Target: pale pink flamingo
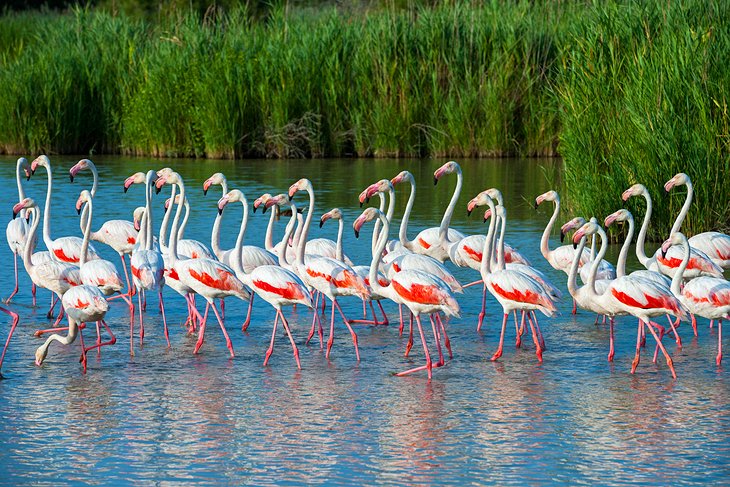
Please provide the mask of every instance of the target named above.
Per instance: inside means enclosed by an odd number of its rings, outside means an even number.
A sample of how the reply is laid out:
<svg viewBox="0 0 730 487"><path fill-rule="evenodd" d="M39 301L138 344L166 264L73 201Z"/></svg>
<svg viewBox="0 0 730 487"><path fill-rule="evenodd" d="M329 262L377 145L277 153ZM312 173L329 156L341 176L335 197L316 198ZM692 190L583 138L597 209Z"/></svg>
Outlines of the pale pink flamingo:
<svg viewBox="0 0 730 487"><path fill-rule="evenodd" d="M460 308L449 286L439 278L417 270L404 270L395 274L388 286L382 286L377 278L378 268L380 264L380 258L385 248L388 239L389 223L384 214L375 208L368 208L355 220L353 227L357 236L364 223L378 218L381 222L382 226L377 247L373 255L369 273L370 286L374 292L390 299L399 304L404 304L415 317L426 359L426 364L395 374L400 377L422 370L427 370L429 380L432 376L432 368L442 366L445 362L441 349L441 336L442 332L450 352L446 329L437 313L442 312L449 316L459 316ZM430 319L439 354L439 360L435 365L431 358L420 318L421 314L431 315Z"/></svg>
<svg viewBox="0 0 730 487"><path fill-rule="evenodd" d="M719 232L711 231L694 235L688 239L690 247L699 250L708 256L715 264L724 269L730 269L730 235ZM681 210L676 219L670 232L670 236L675 233L680 231L683 222L689 210L693 197L694 192L692 183L688 175L684 173L678 173L664 185L664 189L668 192L674 187L681 185L686 185L687 189L687 193L686 198Z"/></svg>
<svg viewBox="0 0 730 487"><path fill-rule="evenodd" d="M51 335L35 352L35 364L41 366L47 355L49 346L54 340L64 345L68 345L74 342L81 324L89 322L97 322L97 331L100 332L99 323L103 324L110 335L110 340L106 342L98 341L96 345L86 347L83 342L83 336L81 339L82 355L80 360L83 366L83 371L86 372L87 366L86 354L89 350L116 343L116 339L104 320L106 314L108 310L108 303L97 286L80 285L68 290L62 298L62 304L66 310L69 323L67 336L62 336L55 334Z"/></svg>
<svg viewBox="0 0 730 487"><path fill-rule="evenodd" d="M306 191L309 196L309 207L298 244L296 259L291 267L298 274L307 286L315 289L331 300L332 306L330 326L330 334L328 339L326 357L328 357L334 340L334 325L335 307L338 310L352 337L357 359L359 362L359 350L357 344L357 336L337 301L337 296L356 296L366 300L369 296L369 290L362 278L347 264L321 255L307 254L305 260L305 251L309 230L315 207L315 197L311 182L307 179L303 178L290 186L288 193L290 199L299 191ZM315 304L314 319L318 321L318 315ZM269 199L267 207L277 203ZM292 210L295 215L297 210L292 205ZM286 261L281 264L286 266Z"/></svg>
<svg viewBox="0 0 730 487"><path fill-rule="evenodd" d="M602 259L599 263L596 275L596 279L615 279L617 275L615 267L606 259ZM586 223L585 219L581 217L575 217L561 227L561 242L563 242L565 234L572 230L576 230L581 227ZM583 284L587 284L592 267L591 265L581 265L579 269L579 275ZM592 237L590 249L590 261L586 264L592 264L596 256L597 239ZM589 221L596 223L599 222L595 217L591 217Z"/></svg>
<svg viewBox="0 0 730 487"><path fill-rule="evenodd" d="M464 233L448 228L460 194L463 183L463 176L459 164L454 161L449 161L434 172L434 185L444 176L453 173L457 173L457 182L454 192L445 212L439 227L429 228L420 232L414 241L407 241L407 226L412 206L413 197L415 193L415 183L410 173L403 172L394 178L393 184L397 184L407 180L411 183L411 196L404 214L399 237L403 246L414 252L431 256L442 262L449 258L448 251L448 246L464 238Z"/></svg>
<svg viewBox="0 0 730 487"><path fill-rule="evenodd" d="M542 235L540 249L543 256L554 269L562 271L568 274L572 263L575 251L571 245L563 245L551 250L549 247L549 240L551 232L560 212L560 197L556 191L550 190L538 196L535 202L535 208L546 201L550 201L554 202L554 211ZM585 248L579 262L579 266L582 266L590 261L590 254ZM574 301L572 313L576 314L576 304Z"/></svg>
<svg viewBox="0 0 730 487"><path fill-rule="evenodd" d="M270 346L266 353L264 364L266 366L273 351L278 321L281 317L283 327L291 343L297 367L301 369L298 350L293 338L288 324L282 312L282 307L297 304L302 304L311 308L313 304L307 287L298 276L291 271L280 266L267 264L257 266L246 272L243 264L243 242L248 216L248 208L246 199L241 191L235 189L224 194L217 204L221 213L226 205L231 202L241 202L243 207L242 223L231 259L236 275L257 294L274 307L276 313Z"/></svg>
<svg viewBox="0 0 730 487"><path fill-rule="evenodd" d="M624 201L635 196L644 196L647 208L641 229L637 237L636 254L640 262L649 270L655 270L672 278L682 259L681 252L678 248L670 249L666 255L662 256L659 248L650 259L645 253L644 245L649 223L652 213L652 199L646 187L640 184L635 184L621 194ZM691 255L689 263L684 275L684 279L690 279L701 275L713 277L722 277L722 269L716 264L703 252L691 247Z"/></svg>
<svg viewBox="0 0 730 487"><path fill-rule="evenodd" d="M14 312L3 307L0 307L0 312L7 314L12 317L12 322L10 330L3 349L2 355L0 355L0 381L5 377L2 374L2 366L6 352L8 347L14 331L19 321L19 316Z"/></svg>
<svg viewBox="0 0 730 487"><path fill-rule="evenodd" d="M381 302L384 297L372 292L369 282L369 266L358 265L351 268L364 280L370 291L370 298L367 300L363 300L363 319L353 319L349 321L352 323L359 323L377 325L388 325L389 321ZM342 239L344 230L344 224L342 212L339 208L334 208L321 216L320 221L320 229L326 221L332 219L338 221L337 250L337 260L342 261L343 249ZM383 320L379 322L372 302L376 300L383 316ZM389 280L382 272L378 274L378 279L381 285L388 285ZM366 315L365 308L365 302L369 303L373 318L372 320L365 319Z"/></svg>
<svg viewBox="0 0 730 487"><path fill-rule="evenodd" d="M203 344L208 311L212 307L224 336L230 355L234 356L232 343L213 300L233 296L237 297L243 300L249 300L251 295L242 282L236 276L234 270L216 260L204 258L188 259L178 259L177 250L178 224L182 207L178 204L170 235L169 264L184 285L190 288L205 299L207 303L204 315L200 316L197 310L193 309L201 323L194 353L198 353ZM164 184L176 184L180 189L181 200L185 202L185 185L180 175L169 168L165 168L157 172L158 178L156 184L158 193Z"/></svg>
<svg viewBox="0 0 730 487"><path fill-rule="evenodd" d="M134 285L137 288L140 326L140 345L144 337L144 327L142 297L142 290L156 290L158 295L163 319L164 332L168 347L170 347L168 329L166 320L162 290L165 284L165 278L164 274L165 266L162 255L159 250L153 249L152 226L153 218L151 208L152 185L156 177L154 171L150 170L145 176L145 202L144 227L140 232L139 242L145 246L133 251L130 262ZM134 317L133 312L130 321L130 355L134 355L133 339L134 335Z"/></svg>
<svg viewBox="0 0 730 487"><path fill-rule="evenodd" d="M637 334L636 354L632 364L632 374L640 362L640 351L644 325L650 330L663 354L674 378L676 378L673 362L656 332L654 328L658 328L663 336L663 327L651 321L652 317L670 314L682 318L686 317L686 312L679 301L673 295L670 289L653 281L637 276L628 276L618 278L610 282L604 293L594 295L597 304L605 310L607 315L612 316L623 313L631 315L639 319ZM594 223L588 222L573 235L573 241L576 245L584 235L591 235L598 234L603 242L607 241L606 234L600 226Z"/></svg>
<svg viewBox="0 0 730 487"><path fill-rule="evenodd" d="M500 264L495 271L491 271L492 239L496 224L496 218L491 218L483 252L483 257L480 272L489 292L494 296L503 308L503 319L499 347L491 359L493 361L502 356L504 337L508 315L516 310L523 311L529 311L538 310L548 316L552 316L556 310L552 297L548 294L540 283L529 276L515 270L503 269ZM492 200L487 191L483 191L468 203L467 210L472 211L474 207L488 205L494 216L496 209ZM525 313L522 318L524 326L524 317L528 319L536 349L536 355L541 362L543 348L538 337L537 326L534 322L530 313Z"/></svg>
<svg viewBox="0 0 730 487"><path fill-rule="evenodd" d="M679 268L672 279L671 288L672 292L679 300L693 315L698 315L706 319L718 320L718 352L716 358L716 364L720 366L722 358L722 319L730 319L730 282L724 279L703 276L691 280L682 287L683 275L690 259L690 245L686 237L677 230L661 247L661 251L666 252L670 246L679 246L683 248L684 255Z"/></svg>
<svg viewBox="0 0 730 487"><path fill-rule="evenodd" d="M6 237L8 245L13 253L14 264L15 286L13 292L3 302L10 303L11 299L16 295L19 289L18 276L18 256L21 255L26 244L30 244L34 250L37 244L37 238L33 241L28 240L28 236L30 227L26 217L26 211L23 210L20 219L14 218L9 221L6 228ZM18 201L25 200L25 195L21 180L21 170L28 178L30 175L30 169L26 157L19 157L16 163L16 181L18 193ZM36 290L34 285L32 285L33 304L35 305Z"/></svg>
<svg viewBox="0 0 730 487"><path fill-rule="evenodd" d="M184 208L185 212L184 216L177 233L178 255L194 259L199 258L216 259L215 253L202 242L194 239L184 239L184 233L190 214L190 206L189 201L180 194L176 196L174 186L171 190L171 195L170 199L166 201L165 208L167 210L170 201L174 200L175 204L182 204ZM160 230L160 244L162 252L166 254L169 243L167 236L167 228L170 212L166 211L161 225Z"/></svg>
<svg viewBox="0 0 730 487"><path fill-rule="evenodd" d="M31 246L26 246L23 252L23 261L26 271L35 285L42 288L47 289L61 299L64 293L74 286L81 284L79 270L77 266L50 259L37 264L32 257L33 250ZM32 222L28 238L35 239L40 219L40 211L35 202L30 198L26 198L13 207L14 218L23 209L30 211ZM58 326L63 316L64 310L63 305L54 326Z"/></svg>
<svg viewBox="0 0 730 487"><path fill-rule="evenodd" d="M34 159L31 165L31 171L33 175L39 166L46 168L48 179L47 191L43 219L43 240L53 257L60 262L75 264L79 263L82 243L82 239L78 237L61 237L54 239L51 238L50 226L51 218L51 203L53 182L52 179L52 170L50 161L47 156L42 155ZM99 257L95 249L90 245L88 250L89 254L89 260L99 259Z"/></svg>
<svg viewBox="0 0 730 487"><path fill-rule="evenodd" d="M117 252L120 258L125 275L127 291L125 296L130 297L133 293L125 258L126 255L131 255L133 249L137 241L138 231L133 222L126 220L114 219L105 221L98 230L90 232L90 240L102 243L109 246ZM90 192L92 198L95 197L98 184L98 172L93 162L88 159L81 159L69 170L71 183L78 173L87 169L91 171L93 178L92 188ZM81 222L81 230L84 231L84 225L87 218L85 209L82 214Z"/></svg>
<svg viewBox="0 0 730 487"><path fill-rule="evenodd" d="M251 245L243 245L241 249L241 263L243 271L248 275L257 267L264 265L278 265L278 258L272 253L259 247ZM219 210L214 222L211 238L211 246L216 256L220 261L236 270L233 260L237 254L235 249L224 250L220 248L220 230L223 213L219 204ZM223 197L229 193L226 179L222 173L216 173L203 183L205 194L212 184L219 184L223 188ZM242 326L242 330L246 331L250 323L253 303L254 301L254 295L252 294L249 303L246 317ZM248 222L248 211L246 211L242 224L241 231L245 234ZM221 302L222 309L225 303Z"/></svg>
<svg viewBox="0 0 730 487"><path fill-rule="evenodd" d="M294 259L295 255L295 250L286 242L282 241L274 244L273 231L274 223L282 214L279 205L274 205L271 213L264 240L264 248L276 256L279 256L282 248L286 247L288 251L287 256L288 261ZM265 193L255 200L253 204L254 214L258 208L263 205L263 211L266 211L265 203L273 197L270 193ZM290 219L285 228L285 234L289 234L291 229L293 231L297 219ZM286 195L282 194L280 198L286 198Z"/></svg>

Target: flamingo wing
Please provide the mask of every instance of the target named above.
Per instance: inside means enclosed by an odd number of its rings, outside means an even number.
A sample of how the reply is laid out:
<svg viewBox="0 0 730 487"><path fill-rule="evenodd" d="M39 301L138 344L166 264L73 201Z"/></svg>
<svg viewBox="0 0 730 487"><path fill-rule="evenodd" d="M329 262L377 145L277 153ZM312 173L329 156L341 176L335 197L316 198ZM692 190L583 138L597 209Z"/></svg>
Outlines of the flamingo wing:
<svg viewBox="0 0 730 487"><path fill-rule="evenodd" d="M60 262L75 264L80 261L81 251L83 240L77 237L60 237L53 241L50 251L55 259ZM100 258L93 245L89 244L88 249L87 260L94 260Z"/></svg>
<svg viewBox="0 0 730 487"><path fill-rule="evenodd" d="M688 239L690 246L703 252L716 264L724 268L730 268L730 235L718 232L703 232Z"/></svg>
<svg viewBox="0 0 730 487"><path fill-rule="evenodd" d="M227 295L234 295L245 300L250 299L250 293L241 280L237 278L233 269L215 260L201 258L178 261L175 266L182 282L203 296L223 297Z"/></svg>
<svg viewBox="0 0 730 487"><path fill-rule="evenodd" d="M709 256L700 250L690 247L690 259L684 274L684 279L701 276L708 276L721 278L723 275L723 269L711 260ZM681 264L684 256L684 250L679 246L673 246L668 249L666 255L662 255L660 248L655 254L656 260L661 272L672 277Z"/></svg>
<svg viewBox="0 0 730 487"><path fill-rule="evenodd" d="M395 293L406 303L439 307L443 311L452 316L459 316L460 312L460 308L449 286L441 279L437 277L418 270L403 270L395 275L391 280L391 286Z"/></svg>
<svg viewBox="0 0 730 487"><path fill-rule="evenodd" d="M610 294L613 298L629 308L633 308L657 312L660 314L673 314L677 316L684 317L684 311L682 306L675 296L672 294L670 289L654 281L634 276L625 276L611 282L606 292Z"/></svg>
<svg viewBox="0 0 730 487"><path fill-rule="evenodd" d="M196 240L190 239L184 239L178 241L177 251L179 255L193 259L203 258L213 260L217 260L217 259L211 250L204 244Z"/></svg>
<svg viewBox="0 0 730 487"><path fill-rule="evenodd" d="M276 265L265 265L255 268L251 273L251 283L253 290L269 303L288 304L302 304L309 307L313 306L308 288L298 276L289 270Z"/></svg>
<svg viewBox="0 0 730 487"><path fill-rule="evenodd" d="M501 302L508 302L524 304L534 306L548 315L553 314L556 310L554 302L550 296L539 282L527 275L517 271L511 270L506 270L498 272L492 273L487 276L488 288L493 295Z"/></svg>
<svg viewBox="0 0 730 487"><path fill-rule="evenodd" d="M125 220L109 220L104 222L98 231L91 234L91 239L105 244L110 246L119 253L130 253L137 241L138 232L134 227L133 223Z"/></svg>
<svg viewBox="0 0 730 487"><path fill-rule="evenodd" d="M119 291L124 287L121 276L114 265L114 264L106 260L100 259L87 262L80 268L80 277L83 284L88 285L106 288L111 292Z"/></svg>
<svg viewBox="0 0 730 487"><path fill-rule="evenodd" d="M392 261L388 269L388 278L393 279L394 275L403 270L418 270L435 276L439 278L447 284L453 292L462 293L463 289L460 283L448 270L442 263L432 257L426 255L409 253L401 255Z"/></svg>

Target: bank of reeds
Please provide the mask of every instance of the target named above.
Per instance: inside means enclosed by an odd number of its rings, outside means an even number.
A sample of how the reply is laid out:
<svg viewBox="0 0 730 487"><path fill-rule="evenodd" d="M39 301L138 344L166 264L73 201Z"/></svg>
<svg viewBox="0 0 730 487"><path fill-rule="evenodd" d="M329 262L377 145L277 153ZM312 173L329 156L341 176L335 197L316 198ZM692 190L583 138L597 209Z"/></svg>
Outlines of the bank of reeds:
<svg viewBox="0 0 730 487"><path fill-rule="evenodd" d="M604 216L622 204L618 195L633 182L645 182L658 206L651 236L662 237L682 198L661 196L661 183L682 169L696 181L696 203L684 228L690 233L703 229L727 227L730 215L727 100L730 72L724 68L730 58L730 9L725 3L690 0L684 2L591 2L453 2L433 8L382 9L344 17L336 10L296 12L275 9L262 21L241 10L173 15L153 22L79 9L66 15L8 14L0 18L0 151L19 153L61 153L115 152L139 155L217 157L410 156L461 157L465 156L563 155L571 211Z"/></svg>

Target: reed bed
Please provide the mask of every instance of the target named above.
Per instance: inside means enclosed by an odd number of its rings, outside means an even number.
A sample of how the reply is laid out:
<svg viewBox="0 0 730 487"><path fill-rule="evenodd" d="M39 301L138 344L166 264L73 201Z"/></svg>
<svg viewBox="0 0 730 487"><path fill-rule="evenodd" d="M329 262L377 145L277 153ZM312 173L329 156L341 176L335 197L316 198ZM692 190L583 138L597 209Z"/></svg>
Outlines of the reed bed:
<svg viewBox="0 0 730 487"><path fill-rule="evenodd" d="M696 182L696 203L684 226L687 233L727 227L730 220L727 95L730 72L723 68L730 56L730 8L723 2L688 1L659 3L640 2L451 2L434 7L385 8L344 15L335 8L296 11L273 7L263 19L243 9L177 13L146 20L79 8L67 14L4 14L0 24L0 151L15 153L78 153L111 152L140 155L223 158L254 157L292 158L329 156L450 157L563 155L569 207L574 213L606 215L622 204L618 195L635 181L647 184L657 205L651 237L664 237L682 196L663 197L660 184L682 169ZM630 202L640 218L644 204Z"/></svg>

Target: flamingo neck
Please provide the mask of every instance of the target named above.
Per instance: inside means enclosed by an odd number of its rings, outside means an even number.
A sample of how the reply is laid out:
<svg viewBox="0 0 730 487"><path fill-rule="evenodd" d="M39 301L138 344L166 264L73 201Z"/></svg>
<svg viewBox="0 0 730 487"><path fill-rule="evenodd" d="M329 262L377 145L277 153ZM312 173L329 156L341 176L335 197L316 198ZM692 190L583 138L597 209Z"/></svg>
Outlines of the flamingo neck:
<svg viewBox="0 0 730 487"><path fill-rule="evenodd" d="M487 235L485 240L480 267L480 273L485 283L488 276L491 272L490 264L493 247L492 241L495 230L496 222L496 215L494 203L491 198L487 198L487 203L490 208L492 216L490 219Z"/></svg>
<svg viewBox="0 0 730 487"><path fill-rule="evenodd" d="M389 286L385 287L381 285L378 279L379 266L381 261L380 257L384 250L387 243L389 228L390 225L386 216L381 212L378 213L378 218L382 225L382 230L380 233L375 251L373 253L368 275L371 290L377 294L384 296L391 296L395 293L391 292L392 288Z"/></svg>
<svg viewBox="0 0 730 487"><path fill-rule="evenodd" d="M651 196L645 187L642 193L646 201L647 207L641 228L637 237L636 248L636 255L641 264L646 267L649 260L645 252L645 240L648 229L649 222L651 218L653 208Z"/></svg>
<svg viewBox="0 0 730 487"><path fill-rule="evenodd" d="M463 184L463 175L460 166L457 165L456 171L457 175L457 184L449 204L445 212L440 225L438 237L440 242L444 242L448 240L448 230L452 216L456 206Z"/></svg>
<svg viewBox="0 0 730 487"><path fill-rule="evenodd" d="M627 258L630 248L635 228L634 218L629 214L628 220L628 230L625 241L621 248L616 268L616 274L617 278L627 275L625 270Z"/></svg>
<svg viewBox="0 0 730 487"><path fill-rule="evenodd" d="M18 193L18 202L19 202L25 199L25 194L22 185L21 173L22 165L21 159L20 158L16 164L16 181ZM19 213L19 217L24 218L28 210L24 209Z"/></svg>
<svg viewBox="0 0 730 487"><path fill-rule="evenodd" d="M160 247L164 252L168 247L169 243L167 237L167 229L170 219L170 215L172 212L168 209L165 213L162 219L159 232L159 243ZM171 188L171 196L170 194L171 207L175 205L176 185L172 183Z"/></svg>
<svg viewBox="0 0 730 487"><path fill-rule="evenodd" d="M501 227L500 232L499 239L496 251L497 255L497 270L504 270L506 266L505 266L504 243L504 238L506 227L506 217L507 216L503 217L499 217Z"/></svg>
<svg viewBox="0 0 730 487"><path fill-rule="evenodd" d="M87 166L92 173L93 180L92 187L90 192L92 199L95 197L98 187L98 172L95 165L92 161L88 160ZM83 232L86 225L87 220L89 217L87 208L86 204L82 210L80 222L80 226Z"/></svg>
<svg viewBox="0 0 730 487"><path fill-rule="evenodd" d="M83 266L87 261L88 255L88 251L91 229L91 224L93 212L93 208L92 204L93 196L86 204L84 208L87 214L86 220L84 224L84 233L79 263L79 267ZM82 210L81 220L83 220L84 209Z"/></svg>
<svg viewBox="0 0 730 487"><path fill-rule="evenodd" d="M212 230L211 237L211 247L216 257L220 260L222 253L220 246L220 227L222 219L222 213L218 212L215 218L214 223ZM228 193L227 188L227 182L224 178L221 184L223 192L222 194L225 195ZM267 237L268 235L268 229L267 231Z"/></svg>
<svg viewBox="0 0 730 487"><path fill-rule="evenodd" d="M412 251L413 243L407 239L407 228L411 211L414 205L416 192L416 188L415 181L412 175L409 172L407 177L409 181L411 189L410 188L410 193L406 208L402 219L399 231L399 240L404 247Z"/></svg>
<svg viewBox="0 0 730 487"><path fill-rule="evenodd" d="M281 247L281 251L279 254L279 262L282 267L288 267L290 264L287 258L287 250L288 242L294 230L294 226L296 221L298 217L298 213L297 208L293 201L289 202L292 213L292 216L290 217L290 221L287 225L282 240ZM273 211L275 208L272 208Z"/></svg>
<svg viewBox="0 0 730 487"><path fill-rule="evenodd" d="M599 235L601 240L601 244L599 252L595 259L592 261L589 276L589 281L588 283L590 292L595 296L597 294L595 286L596 277L598 269L600 263L604 258L607 251L607 238L606 234L600 226L598 226L597 234ZM594 237L595 240L595 234Z"/></svg>
<svg viewBox="0 0 730 487"><path fill-rule="evenodd" d="M684 276L683 275L688 264L690 259L690 246L686 237L683 237L681 245L683 250L683 258L678 269L676 271L672 279L671 284L671 290L674 295L678 297L682 295L681 290L681 285L683 281Z"/></svg>
<svg viewBox="0 0 730 487"><path fill-rule="evenodd" d="M183 220L178 231L178 240L183 240L184 234L187 224L189 218L190 210L190 206L189 202L186 198L184 201L184 208L185 212L184 215Z"/></svg>
<svg viewBox="0 0 730 487"><path fill-rule="evenodd" d="M306 184L306 190L309 195L309 206L306 218L303 225L298 245L298 249L296 257L296 261L297 265L302 266L304 265L304 257L307 240L312 217L314 213L315 197L311 183Z"/></svg>
<svg viewBox="0 0 730 487"><path fill-rule="evenodd" d="M378 237L380 232L381 226L381 222L379 218L375 222L372 236L371 247L371 252L375 252L379 240ZM379 201L380 199L379 210L381 213L385 211L385 197L383 193L378 193ZM390 210L390 204L389 206L389 212Z"/></svg>
<svg viewBox="0 0 730 487"><path fill-rule="evenodd" d="M552 215L541 237L540 250L545 259L550 260L549 238L553 227L558 217L560 209L560 198L556 195L554 202L554 210Z"/></svg>
<svg viewBox="0 0 730 487"><path fill-rule="evenodd" d="M249 212L247 201L245 196L241 196L241 202L243 207L242 212L242 220L235 246L233 268L236 274L243 276L245 273L242 265L243 243L248 222Z"/></svg>
<svg viewBox="0 0 730 487"><path fill-rule="evenodd" d="M52 178L52 169L49 162L45 167L47 171L48 182L47 183L47 191L43 219L44 219L43 226L43 239L46 246L50 251L53 247L50 232L51 206L51 200L53 183Z"/></svg>
<svg viewBox="0 0 730 487"><path fill-rule="evenodd" d="M344 223L342 218L338 218L338 231L336 245L336 260L341 261L339 262L344 262L343 241Z"/></svg>
<svg viewBox="0 0 730 487"><path fill-rule="evenodd" d="M278 212L278 207L274 206L271 213L265 236L265 240L264 244L267 251L274 252L273 233L273 229L277 210Z"/></svg>
<svg viewBox="0 0 730 487"><path fill-rule="evenodd" d="M690 180L686 182L687 189L687 194L683 205L680 212L675 221L672 227L670 232L670 236L680 231L683 222L688 212L692 202L693 196L693 186Z"/></svg>
<svg viewBox="0 0 730 487"><path fill-rule="evenodd" d="M30 210L32 221L30 230L26 241L28 242L23 249L23 260L26 271L30 274L32 268L34 267L32 261L33 245L29 244L35 240L40 220L40 211L37 206L33 206Z"/></svg>
<svg viewBox="0 0 730 487"><path fill-rule="evenodd" d="M304 218L300 213L294 218L290 219L290 221L287 225L287 231L290 225L293 229L296 224L295 230L293 233L292 242L292 246L297 247L300 240L303 228L303 224ZM286 246L289 245L287 240Z"/></svg>
<svg viewBox="0 0 730 487"><path fill-rule="evenodd" d="M144 250L152 250L153 232L152 227L153 223L153 219L151 206L152 188L152 181L155 175L154 171L150 170L147 174L146 181L146 209L145 213L146 221L146 233L144 243Z"/></svg>
<svg viewBox="0 0 730 487"><path fill-rule="evenodd" d="M586 245L586 240L585 236L581 238L577 251L575 252L568 277L567 287L569 292L571 296L575 297L578 291L577 280L578 270L580 266L580 260Z"/></svg>
<svg viewBox="0 0 730 487"><path fill-rule="evenodd" d="M178 228L180 218L184 204L186 200L185 193L185 187L183 181L178 178L178 183L180 190L180 203L178 203L170 234L169 248L168 249L171 266L178 259L177 248L179 235Z"/></svg>

